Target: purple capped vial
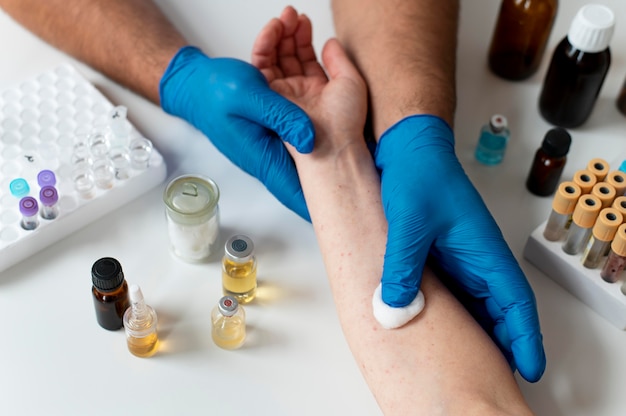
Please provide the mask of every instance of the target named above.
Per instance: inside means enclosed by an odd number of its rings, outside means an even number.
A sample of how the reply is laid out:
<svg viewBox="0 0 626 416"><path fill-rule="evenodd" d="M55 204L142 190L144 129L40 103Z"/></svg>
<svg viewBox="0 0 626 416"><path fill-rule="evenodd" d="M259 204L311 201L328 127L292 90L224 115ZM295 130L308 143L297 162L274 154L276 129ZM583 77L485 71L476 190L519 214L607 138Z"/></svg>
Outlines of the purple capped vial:
<svg viewBox="0 0 626 416"><path fill-rule="evenodd" d="M52 186L56 185L56 177L54 173L50 170L43 170L38 173L37 177L38 183L40 187L49 186L47 185Z"/></svg>
<svg viewBox="0 0 626 416"><path fill-rule="evenodd" d="M30 196L26 196L21 199L19 203L19 208L22 215L21 225L23 229L28 230L33 230L37 227L39 223L38 218L38 204L36 199Z"/></svg>
<svg viewBox="0 0 626 416"><path fill-rule="evenodd" d="M54 186L47 185L42 187L39 195L42 206L41 215L42 218L50 220L56 218L58 215L58 192Z"/></svg>

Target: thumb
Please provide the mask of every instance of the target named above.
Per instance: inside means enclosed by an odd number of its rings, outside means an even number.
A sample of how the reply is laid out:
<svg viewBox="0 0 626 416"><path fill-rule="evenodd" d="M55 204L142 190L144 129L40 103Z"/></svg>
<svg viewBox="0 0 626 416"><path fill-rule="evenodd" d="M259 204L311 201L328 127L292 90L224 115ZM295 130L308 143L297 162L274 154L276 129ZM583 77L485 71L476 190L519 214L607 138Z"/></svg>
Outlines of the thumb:
<svg viewBox="0 0 626 416"><path fill-rule="evenodd" d="M354 65L337 39L333 38L327 41L322 51L322 60L330 79L342 77L353 79L361 79L361 76L357 69Z"/></svg>

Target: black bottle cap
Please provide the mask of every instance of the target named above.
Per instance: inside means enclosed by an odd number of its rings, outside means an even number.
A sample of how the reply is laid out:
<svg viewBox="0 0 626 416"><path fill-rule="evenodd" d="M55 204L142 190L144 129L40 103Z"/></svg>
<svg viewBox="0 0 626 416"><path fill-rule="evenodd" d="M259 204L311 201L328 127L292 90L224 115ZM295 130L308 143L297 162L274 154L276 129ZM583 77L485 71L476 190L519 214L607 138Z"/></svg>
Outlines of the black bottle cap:
<svg viewBox="0 0 626 416"><path fill-rule="evenodd" d="M114 290L121 286L124 280L124 276L121 265L115 258L106 257L98 260L93 264L91 273L92 275L92 283L96 289L106 292Z"/></svg>
<svg viewBox="0 0 626 416"><path fill-rule="evenodd" d="M549 130L544 137L542 144L542 148L546 154L552 157L560 157L564 156L568 153L571 143L571 137L567 130L560 127L556 127Z"/></svg>

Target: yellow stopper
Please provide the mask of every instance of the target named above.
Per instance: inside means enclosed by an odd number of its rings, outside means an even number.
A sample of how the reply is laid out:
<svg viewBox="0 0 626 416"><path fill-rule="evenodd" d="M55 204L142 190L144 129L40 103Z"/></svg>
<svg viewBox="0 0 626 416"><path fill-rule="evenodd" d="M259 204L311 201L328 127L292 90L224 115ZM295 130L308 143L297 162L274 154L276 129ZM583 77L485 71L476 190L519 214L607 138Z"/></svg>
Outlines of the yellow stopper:
<svg viewBox="0 0 626 416"><path fill-rule="evenodd" d="M592 232L595 239L602 241L612 241L618 228L623 223L623 216L616 208L603 208L596 221Z"/></svg>
<svg viewBox="0 0 626 416"><path fill-rule="evenodd" d="M597 196L600 200L602 204L602 208L609 207L613 202L616 196L616 191L614 187L606 182L597 182L592 189L591 194Z"/></svg>
<svg viewBox="0 0 626 416"><path fill-rule="evenodd" d="M576 206L578 200L582 193L580 187L575 183L571 181L565 181L560 184L554 197L552 204L553 210L559 214L566 215L572 214Z"/></svg>
<svg viewBox="0 0 626 416"><path fill-rule="evenodd" d="M601 201L594 195L589 194L587 195L583 195L578 201L573 214L572 219L575 224L582 228L591 228L594 224L597 217L601 209Z"/></svg>
<svg viewBox="0 0 626 416"><path fill-rule="evenodd" d="M594 173L588 170L580 170L575 172L574 176L572 180L574 182L579 186L580 186L582 194L586 194L590 193L593 186L597 183L597 179Z"/></svg>
<svg viewBox="0 0 626 416"><path fill-rule="evenodd" d="M603 159L599 158L595 158L589 161L586 169L592 172L596 177L598 181L603 181L607 175L609 171L609 164Z"/></svg>
<svg viewBox="0 0 626 416"><path fill-rule="evenodd" d="M618 196L624 195L626 191L626 173L616 170L609 173L605 179L605 181L614 187Z"/></svg>
<svg viewBox="0 0 626 416"><path fill-rule="evenodd" d="M626 221L626 196L618 196L614 201L612 205L612 208L614 208L618 210L622 215L623 216L625 221Z"/></svg>
<svg viewBox="0 0 626 416"><path fill-rule="evenodd" d="M611 244L611 249L618 255L622 257L626 256L626 223L619 226L617 231Z"/></svg>

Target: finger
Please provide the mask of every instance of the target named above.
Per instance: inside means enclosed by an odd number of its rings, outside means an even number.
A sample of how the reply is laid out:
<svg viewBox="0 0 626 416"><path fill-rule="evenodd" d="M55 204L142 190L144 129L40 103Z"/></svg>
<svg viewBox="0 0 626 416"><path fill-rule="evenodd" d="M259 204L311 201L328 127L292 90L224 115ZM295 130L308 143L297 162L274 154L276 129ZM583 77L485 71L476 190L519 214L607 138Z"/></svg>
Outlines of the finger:
<svg viewBox="0 0 626 416"><path fill-rule="evenodd" d="M364 86L365 82L356 67L352 62L338 40L333 38L327 41L322 51L322 60L330 78L334 79L342 77L359 80Z"/></svg>
<svg viewBox="0 0 626 416"><path fill-rule="evenodd" d="M283 26L283 33L277 48L277 61L279 66L286 77L304 75L304 69L300 60L297 54L297 49L296 34L300 23L298 14L293 7L289 6L283 10L280 19ZM303 36L302 32L299 36Z"/></svg>
<svg viewBox="0 0 626 416"><path fill-rule="evenodd" d="M511 348L515 361L515 363L521 376L529 382L535 382L539 380L545 371L546 361L545 352L543 346L543 339L539 329L539 323L534 298L525 301L516 303L506 310L505 318L506 324L508 330L512 341Z"/></svg>
<svg viewBox="0 0 626 416"><path fill-rule="evenodd" d="M304 76L322 77L327 78L323 68L319 63L313 46L312 35L312 25L310 19L305 15L300 15L298 18L298 25L294 35L295 43L295 52L301 64L302 69Z"/></svg>
<svg viewBox="0 0 626 416"><path fill-rule="evenodd" d="M253 44L251 60L251 64L262 72L269 83L276 79L284 77L278 65L277 50L279 43L283 36L283 24L279 19L274 18L264 26Z"/></svg>

